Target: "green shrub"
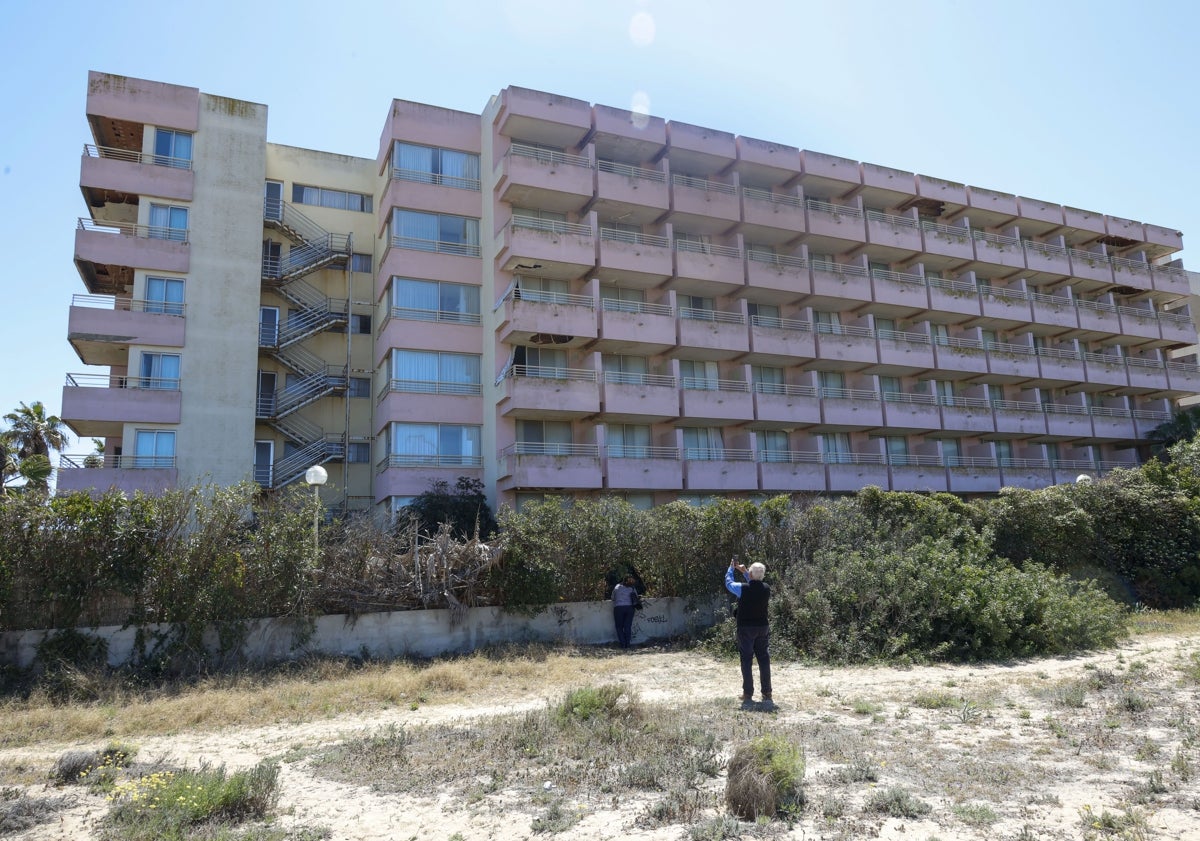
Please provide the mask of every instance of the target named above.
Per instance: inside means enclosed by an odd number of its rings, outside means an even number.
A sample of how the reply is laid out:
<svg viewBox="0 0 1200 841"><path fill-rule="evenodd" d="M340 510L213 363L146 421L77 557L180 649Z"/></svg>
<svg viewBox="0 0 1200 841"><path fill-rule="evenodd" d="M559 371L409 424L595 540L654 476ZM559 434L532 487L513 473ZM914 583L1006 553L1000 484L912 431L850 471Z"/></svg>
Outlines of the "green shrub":
<svg viewBox="0 0 1200 841"><path fill-rule="evenodd" d="M745 820L794 814L803 804L802 784L805 768L803 753L794 744L781 737L765 735L737 747L729 764L725 796L726 804L732 813Z"/></svg>

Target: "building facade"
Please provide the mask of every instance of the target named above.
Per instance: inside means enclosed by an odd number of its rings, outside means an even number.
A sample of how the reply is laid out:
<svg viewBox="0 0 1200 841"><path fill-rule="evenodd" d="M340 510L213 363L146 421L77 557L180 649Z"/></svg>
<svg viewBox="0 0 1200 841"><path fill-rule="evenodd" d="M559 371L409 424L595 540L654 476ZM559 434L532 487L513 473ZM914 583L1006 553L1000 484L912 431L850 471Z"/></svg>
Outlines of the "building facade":
<svg viewBox="0 0 1200 841"><path fill-rule="evenodd" d="M95 142L85 147L80 184L90 215L79 221L74 258L88 291L72 303L69 336L83 363L103 370L67 375L62 416L79 435L104 440L102 459L65 456L57 486L152 490L204 480L286 486L313 464L328 465L327 503L391 511L440 480L480 479L497 505L545 494L619 494L640 505L717 496L854 491L868 484L899 490L989 493L1006 486L1039 487L1138 463L1136 443L1200 387L1192 317L1188 275L1172 256L1183 244L1175 230L528 90L508 87L476 114L393 100L373 160L267 143L266 107L155 82L91 73L86 107Z"/></svg>

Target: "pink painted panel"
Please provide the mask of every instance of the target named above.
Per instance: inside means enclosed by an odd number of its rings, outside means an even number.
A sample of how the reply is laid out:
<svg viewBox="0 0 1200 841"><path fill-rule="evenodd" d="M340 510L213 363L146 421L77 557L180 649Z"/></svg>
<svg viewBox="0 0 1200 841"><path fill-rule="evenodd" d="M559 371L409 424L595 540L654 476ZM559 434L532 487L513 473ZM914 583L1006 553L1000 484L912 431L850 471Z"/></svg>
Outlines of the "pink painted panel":
<svg viewBox="0 0 1200 841"><path fill-rule="evenodd" d="M390 348L404 348L419 349L436 348L442 351L465 353L480 353L482 330L479 325L471 325L431 322L393 318L386 321L376 342L376 364L382 367L384 358Z"/></svg>
<svg viewBox="0 0 1200 841"><path fill-rule="evenodd" d="M1194 366L1182 365L1178 367L1168 367L1168 376L1171 390L1185 392L1200 392L1200 370L1196 370Z"/></svg>
<svg viewBox="0 0 1200 841"><path fill-rule="evenodd" d="M1148 291L1154 288L1151 268L1148 264L1134 265L1123 262L1113 263L1113 272L1114 280L1118 285L1131 286L1137 289Z"/></svg>
<svg viewBox="0 0 1200 841"><path fill-rule="evenodd" d="M605 487L615 489L628 489L644 491L661 490L681 490L683 486L683 464L680 460L660 459L610 458L604 460Z"/></svg>
<svg viewBox="0 0 1200 841"><path fill-rule="evenodd" d="M873 301L919 310L929 309L929 290L923 282L913 282L893 280L886 277L872 277Z"/></svg>
<svg viewBox="0 0 1200 841"><path fill-rule="evenodd" d="M1153 269L1153 280L1155 290L1166 294L1184 297L1190 295L1190 287L1187 274L1181 269L1172 267L1168 268Z"/></svg>
<svg viewBox="0 0 1200 841"><path fill-rule="evenodd" d="M511 334L529 334L544 333L582 338L595 338L597 334L597 322L595 309L587 306L536 301L515 300L511 297L504 302L502 319L498 327L502 341L507 341Z"/></svg>
<svg viewBox="0 0 1200 841"><path fill-rule="evenodd" d="M90 116L100 116L144 124L168 127L188 131L196 131L198 127L199 100L200 94L198 89L106 73L89 71L86 113Z"/></svg>
<svg viewBox="0 0 1200 841"><path fill-rule="evenodd" d="M988 408L949 406L942 406L942 426L945 431L990 433L995 431L995 422L992 410Z"/></svg>
<svg viewBox="0 0 1200 841"><path fill-rule="evenodd" d="M1194 323L1189 320L1160 319L1160 326L1161 334L1164 340L1190 344L1197 344L1197 332Z"/></svg>
<svg viewBox="0 0 1200 841"><path fill-rule="evenodd" d="M1092 420L1090 416L1078 414L1070 414L1058 412L1046 412L1047 430L1050 435L1073 437L1091 437L1093 433Z"/></svg>
<svg viewBox="0 0 1200 841"><path fill-rule="evenodd" d="M611 135L665 146L667 141L666 122L661 118L603 105L595 105L592 109L594 127L597 133Z"/></svg>
<svg viewBox="0 0 1200 841"><path fill-rule="evenodd" d="M1127 371L1130 386L1136 388L1146 388L1161 390L1168 388L1168 376L1165 368L1155 368L1130 365Z"/></svg>
<svg viewBox="0 0 1200 841"><path fill-rule="evenodd" d="M830 212L814 209L810 206L806 208L806 225L809 233L859 243L866 242L866 230L862 214L854 208L847 208L846 212Z"/></svg>
<svg viewBox="0 0 1200 841"><path fill-rule="evenodd" d="M1025 197L1017 197L1019 216L1056 225L1062 225L1064 221L1063 210L1061 205Z"/></svg>
<svg viewBox="0 0 1200 841"><path fill-rule="evenodd" d="M153 196L191 202L193 198L195 176L193 170L107 158L102 158L83 155L81 163L80 186L84 187L118 191L134 195Z"/></svg>
<svg viewBox="0 0 1200 841"><path fill-rule="evenodd" d="M856 184L862 184L861 166L858 162L850 159L803 149L800 153L804 174L808 176L813 176Z"/></svg>
<svg viewBox="0 0 1200 841"><path fill-rule="evenodd" d="M1132 313L1133 308L1123 308L1119 313L1122 333L1143 338L1156 339L1162 338L1158 319L1152 311L1145 311L1145 315Z"/></svg>
<svg viewBox="0 0 1200 841"><path fill-rule="evenodd" d="M1030 300L1006 297L1001 295L992 295L984 293L979 296L983 315L991 318L1021 322L1028 322L1032 320L1032 312Z"/></svg>
<svg viewBox="0 0 1200 841"><path fill-rule="evenodd" d="M802 267L763 262L752 258L747 261L747 283L750 288L788 293L789 296L798 297L809 294L812 287L809 270L806 266Z"/></svg>
<svg viewBox="0 0 1200 841"><path fill-rule="evenodd" d="M882 401L872 400L824 397L821 401L821 411L824 423L833 425L852 426L871 428L883 425L883 414Z"/></svg>
<svg viewBox="0 0 1200 841"><path fill-rule="evenodd" d="M741 208L736 193L729 193L712 190L707 190L679 183L672 183L671 188L672 210L677 213L717 218L733 222L740 221Z"/></svg>
<svg viewBox="0 0 1200 841"><path fill-rule="evenodd" d="M1077 328L1079 324L1077 310L1069 298L1056 298L1054 303L1047 302L1045 298L1039 299L1032 302L1034 322L1041 324L1050 324L1067 328Z"/></svg>
<svg viewBox="0 0 1200 841"><path fill-rule="evenodd" d="M1034 354L1012 353L1003 351L992 348L987 351L987 359L990 372L998 375L1027 378L1036 378L1040 372L1037 358Z"/></svg>
<svg viewBox="0 0 1200 841"><path fill-rule="evenodd" d="M1143 227L1145 240L1150 243L1165 246L1173 250L1179 250L1183 248L1182 235L1178 230L1150 224L1145 224Z"/></svg>
<svg viewBox="0 0 1200 841"><path fill-rule="evenodd" d="M749 350L748 330L745 324L731 324L680 318L678 325L679 337L678 344L683 347L720 351L724 353L743 353Z"/></svg>
<svg viewBox="0 0 1200 841"><path fill-rule="evenodd" d="M869 485L887 488L889 481L889 470L886 465L866 464L828 464L827 468L828 474L828 490L832 492L848 492L857 491Z"/></svg>
<svg viewBox="0 0 1200 841"><path fill-rule="evenodd" d="M929 291L930 308L937 311L952 312L975 316L979 315L982 310L979 293L975 292L952 289L931 285Z"/></svg>
<svg viewBox="0 0 1200 841"><path fill-rule="evenodd" d="M599 264L597 274L603 279L613 278L618 280L625 277L640 277L651 280L670 277L674 270L672 252L668 247L628 242L606 238L602 235L599 248Z"/></svg>
<svg viewBox="0 0 1200 841"><path fill-rule="evenodd" d="M376 475L374 482L375 501L380 502L391 496L414 496L428 491L434 481L443 480L452 486L459 476L465 476L482 479L482 469L464 467L442 468L430 466L418 467L388 467Z"/></svg>
<svg viewBox="0 0 1200 841"><path fill-rule="evenodd" d="M948 475L946 469L938 467L910 466L892 466L890 471L891 475L891 490L898 491L927 492L945 492L948 488Z"/></svg>
<svg viewBox="0 0 1200 841"><path fill-rule="evenodd" d="M599 338L605 341L636 344L641 343L656 345L674 346L676 342L676 318L672 315L602 309L599 315Z"/></svg>
<svg viewBox="0 0 1200 841"><path fill-rule="evenodd" d="M798 359L813 359L816 354L816 338L814 333L809 330L799 330L769 327L756 325L751 328L750 351L759 354L790 357Z"/></svg>
<svg viewBox="0 0 1200 841"><path fill-rule="evenodd" d="M1116 334L1120 332L1120 320L1118 315L1115 311L1095 310L1082 306L1077 308L1081 329L1107 332Z"/></svg>
<svg viewBox="0 0 1200 841"><path fill-rule="evenodd" d="M684 489L698 491L723 491L758 490L758 474L757 465L751 461L711 461L689 460L684 462Z"/></svg>
<svg viewBox="0 0 1200 841"><path fill-rule="evenodd" d="M510 154L502 159L499 169L498 186L501 200L522 203L528 199L535 206L562 203L553 200L549 203L540 197L546 194L564 194L576 200L568 200L570 204L582 206L582 199L590 199L593 194L593 172L591 168L553 162L532 157Z"/></svg>
<svg viewBox="0 0 1200 841"><path fill-rule="evenodd" d="M933 404L883 401L883 409L887 426L923 430L940 430L942 425L939 406Z"/></svg>
<svg viewBox="0 0 1200 841"><path fill-rule="evenodd" d="M1003 433L1030 435L1043 435L1047 433L1046 413L1040 410L1011 410L997 408L994 413L995 431Z"/></svg>
<svg viewBox="0 0 1200 841"><path fill-rule="evenodd" d="M691 151L709 155L727 158L731 161L736 158L737 152L733 133L726 132L675 121L668 121L666 125L667 135L671 148Z"/></svg>
<svg viewBox="0 0 1200 841"><path fill-rule="evenodd" d="M1085 369L1085 380L1090 383L1099 383L1119 387L1123 387L1129 385L1129 377L1124 363L1119 361L1114 363L1098 362L1089 360L1084 363Z"/></svg>
<svg viewBox="0 0 1200 841"><path fill-rule="evenodd" d="M936 199L944 202L962 205L968 205L968 197L966 185L928 176L918 174L916 177L917 181L917 192L921 197Z"/></svg>
<svg viewBox="0 0 1200 841"><path fill-rule="evenodd" d="M745 224L754 225L797 233L806 232L806 215L803 207L750 196L743 195L742 204Z"/></svg>
<svg viewBox="0 0 1200 841"><path fill-rule="evenodd" d="M511 472L508 480L503 483L506 489L529 488L554 488L593 489L602 487L603 477L599 457L534 455L514 455L508 457Z"/></svg>
<svg viewBox="0 0 1200 841"><path fill-rule="evenodd" d="M1052 274L1069 275L1071 271L1071 265L1067 255L1054 252L1038 250L1036 246L1024 248L1026 264L1031 271L1044 272Z"/></svg>
<svg viewBox="0 0 1200 841"><path fill-rule="evenodd" d="M140 491L149 494L159 494L178 487L178 470L174 468L101 468L62 469L57 474L57 489L60 494L84 491L100 493L113 489L129 494Z"/></svg>
<svg viewBox="0 0 1200 841"><path fill-rule="evenodd" d="M482 425L484 416L482 397L470 395L445 395L398 391L389 391L376 406L375 421L378 434L384 435L386 425L391 422L429 422L431 418L444 423Z"/></svg>
<svg viewBox="0 0 1200 841"><path fill-rule="evenodd" d="M881 365L888 366L912 368L932 368L934 364L934 356L933 349L930 344L897 340L879 339L879 361Z"/></svg>
<svg viewBox="0 0 1200 841"><path fill-rule="evenodd" d="M1090 256L1079 256L1073 253L1071 257L1072 273L1076 276L1094 280L1104 283L1113 283L1113 274L1110 264L1103 255Z"/></svg>
<svg viewBox="0 0 1200 841"><path fill-rule="evenodd" d="M751 421L754 416L754 404L752 395L748 392L719 391L715 390L681 389L680 394L682 416L688 418L714 420Z"/></svg>
<svg viewBox="0 0 1200 841"><path fill-rule="evenodd" d="M755 404L754 416L756 420L764 422L781 423L797 426L821 423L821 402L815 397L765 393L754 393L754 406Z"/></svg>
<svg viewBox="0 0 1200 841"><path fill-rule="evenodd" d="M386 218L389 209L395 207L414 209L430 212L445 213L476 218L481 217L482 201L480 192L400 179L391 179L388 183L381 201L381 219Z"/></svg>
<svg viewBox="0 0 1200 841"><path fill-rule="evenodd" d="M933 229L927 229L923 231L924 249L930 253L958 258L966 260L974 259L975 255L969 231L964 228L961 235L957 233L947 233Z"/></svg>
<svg viewBox="0 0 1200 841"><path fill-rule="evenodd" d="M999 491L1001 483L999 470L995 468L948 468L949 491L953 493L994 493Z"/></svg>
<svg viewBox="0 0 1200 841"><path fill-rule="evenodd" d="M982 349L937 345L935 351L936 367L957 372L987 373L987 358L985 353Z"/></svg>
<svg viewBox="0 0 1200 841"><path fill-rule="evenodd" d="M1064 222L1066 226L1092 232L1103 235L1107 233L1104 218L1102 214L1071 207L1064 207Z"/></svg>
<svg viewBox="0 0 1200 841"><path fill-rule="evenodd" d="M665 212L670 206L669 188L665 180L657 181L641 178L632 177L610 172L599 171L596 175L597 181L597 195L602 200L652 208Z"/></svg>
<svg viewBox="0 0 1200 841"><path fill-rule="evenodd" d="M675 276L681 278L699 280L727 288L725 295L745 286L745 271L742 258L686 251L675 251Z"/></svg>
<svg viewBox="0 0 1200 841"><path fill-rule="evenodd" d="M1106 231L1110 235L1140 241L1144 239L1144 231L1142 223L1133 220L1111 216L1105 216Z"/></svg>
<svg viewBox="0 0 1200 841"><path fill-rule="evenodd" d="M760 486L763 491L784 492L822 492L826 490L826 472L824 464L818 463L763 462L758 465L760 476Z"/></svg>
<svg viewBox="0 0 1200 841"><path fill-rule="evenodd" d="M1133 418L1113 417L1098 415L1092 417L1094 433L1097 437L1130 440L1138 437Z"/></svg>
<svg viewBox="0 0 1200 841"><path fill-rule="evenodd" d="M72 306L69 311L68 332L69 337L96 338L128 344L141 344L171 347L183 347L187 323L182 316L125 310Z"/></svg>
<svg viewBox="0 0 1200 841"><path fill-rule="evenodd" d="M482 277L482 265L479 258L445 254L388 246L377 274L375 294L377 300L381 298L392 275L419 279L433 279L451 282L480 285Z"/></svg>
<svg viewBox="0 0 1200 841"><path fill-rule="evenodd" d="M786 170L799 175L802 168L799 148L741 136L736 138L737 155L739 160L768 167Z"/></svg>
<svg viewBox="0 0 1200 841"><path fill-rule="evenodd" d="M570 233L558 233L508 225L503 232L504 244L502 253L507 252L506 268L511 269L517 268L511 263L553 263L577 268L580 275L596 264L596 248L593 236Z"/></svg>
<svg viewBox="0 0 1200 841"><path fill-rule="evenodd" d="M600 412L599 385L595 381L563 380L534 377L513 376L504 380L505 396L501 398L499 406L503 414L530 417L579 417Z"/></svg>
<svg viewBox="0 0 1200 841"><path fill-rule="evenodd" d="M984 239L974 239L976 259L982 262L1013 268L1026 268L1024 251L1018 244L998 244Z"/></svg>
<svg viewBox="0 0 1200 841"><path fill-rule="evenodd" d="M879 361L877 345L874 337L827 334L822 333L817 335L817 355L823 359L836 361L869 364L874 364Z"/></svg>
<svg viewBox="0 0 1200 841"><path fill-rule="evenodd" d="M1083 364L1081 360L1048 356L1039 356L1039 363L1042 377L1047 379L1062 380L1073 382L1080 382L1084 380Z"/></svg>
<svg viewBox="0 0 1200 841"><path fill-rule="evenodd" d="M481 152L481 115L397 99L392 101L388 119L383 129L380 142L381 152L379 160L381 164L388 154L393 139L411 143L476 153Z"/></svg>
<svg viewBox="0 0 1200 841"><path fill-rule="evenodd" d="M124 266L152 270L185 273L190 269L190 250L188 244L169 240L130 236L94 230L77 229L75 237L75 260L104 265Z"/></svg>
<svg viewBox="0 0 1200 841"><path fill-rule="evenodd" d="M671 386L664 386L601 382L601 396L602 412L606 415L618 415L644 418L648 423L650 418L665 420L680 417L680 401L678 388Z"/></svg>
<svg viewBox="0 0 1200 841"><path fill-rule="evenodd" d="M109 388L64 386L62 396L62 418L69 422L79 421L96 422L179 424L181 415L181 391L129 388Z"/></svg>
<svg viewBox="0 0 1200 841"><path fill-rule="evenodd" d="M889 190L912 195L916 195L916 177L914 173L868 163L861 164L862 180L866 186Z"/></svg>
<svg viewBox="0 0 1200 841"><path fill-rule="evenodd" d="M1018 200L1015 195L1002 193L992 190L971 186L967 186L969 207L1015 216L1019 214Z"/></svg>
<svg viewBox="0 0 1200 841"><path fill-rule="evenodd" d="M871 301L871 279L864 274L855 274L828 268L828 264L818 262L812 269L812 285L813 293L820 296L846 299L858 301ZM857 268L851 265L851 269Z"/></svg>
<svg viewBox="0 0 1200 841"><path fill-rule="evenodd" d="M559 125L575 129L580 138L591 128L592 108L590 104L582 100L525 88L510 86L501 92L501 106L499 121L502 133L513 136L506 128L510 122L521 118L525 120Z"/></svg>
<svg viewBox="0 0 1200 841"><path fill-rule="evenodd" d="M919 228L868 217L866 221L866 229L867 241L877 244L914 251L922 251L923 243Z"/></svg>
<svg viewBox="0 0 1200 841"><path fill-rule="evenodd" d="M1044 469L1008 467L1000 469L1002 486L1032 489L1040 489L1054 484L1053 472L1048 468Z"/></svg>

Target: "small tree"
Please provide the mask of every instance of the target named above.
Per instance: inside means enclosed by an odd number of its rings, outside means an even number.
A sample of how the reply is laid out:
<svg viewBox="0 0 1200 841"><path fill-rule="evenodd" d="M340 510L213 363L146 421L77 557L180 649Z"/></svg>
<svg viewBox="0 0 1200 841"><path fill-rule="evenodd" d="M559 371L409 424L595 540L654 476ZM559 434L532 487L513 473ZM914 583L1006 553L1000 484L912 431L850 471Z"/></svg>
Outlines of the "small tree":
<svg viewBox="0 0 1200 841"><path fill-rule="evenodd" d="M443 523L450 524L454 537L469 538L477 534L482 539L493 535L497 528L497 522L484 493L484 483L478 478L459 476L452 490L446 480L437 480L432 483L430 490L422 493L400 511L399 524L407 525L408 518L415 519L421 532L430 535L436 534Z"/></svg>

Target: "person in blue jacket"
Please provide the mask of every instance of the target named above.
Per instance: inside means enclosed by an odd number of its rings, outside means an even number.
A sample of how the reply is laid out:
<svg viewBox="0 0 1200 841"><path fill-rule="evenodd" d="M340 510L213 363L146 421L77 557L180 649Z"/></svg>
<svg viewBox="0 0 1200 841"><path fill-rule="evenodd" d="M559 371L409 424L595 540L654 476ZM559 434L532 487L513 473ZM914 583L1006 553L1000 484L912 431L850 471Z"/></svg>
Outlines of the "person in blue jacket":
<svg viewBox="0 0 1200 841"><path fill-rule="evenodd" d="M619 646L624 649L631 648L632 626L636 605L640 603L640 599L633 574L627 574L624 579L613 588L612 594L614 621Z"/></svg>
<svg viewBox="0 0 1200 841"><path fill-rule="evenodd" d="M752 660L757 660L763 703L772 704L772 690L768 644L769 638L768 606L770 597L770 588L763 580L766 570L762 563L752 563L748 568L732 559L725 578L726 589L738 599L737 616L737 634L743 686L741 700L746 703L753 699L754 687L752 668ZM742 582L735 581L735 570L741 573L746 580Z"/></svg>

